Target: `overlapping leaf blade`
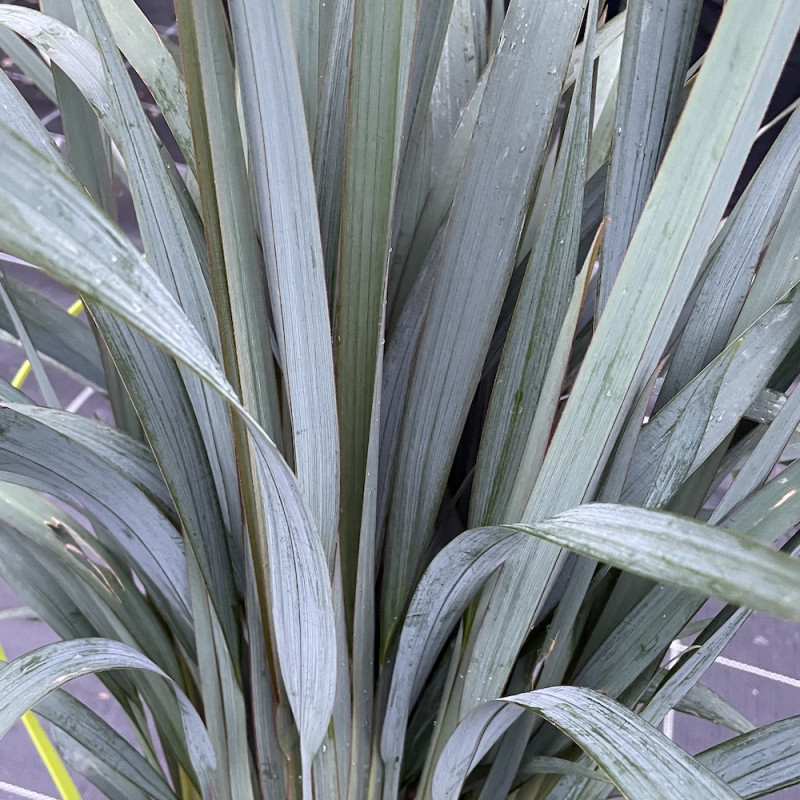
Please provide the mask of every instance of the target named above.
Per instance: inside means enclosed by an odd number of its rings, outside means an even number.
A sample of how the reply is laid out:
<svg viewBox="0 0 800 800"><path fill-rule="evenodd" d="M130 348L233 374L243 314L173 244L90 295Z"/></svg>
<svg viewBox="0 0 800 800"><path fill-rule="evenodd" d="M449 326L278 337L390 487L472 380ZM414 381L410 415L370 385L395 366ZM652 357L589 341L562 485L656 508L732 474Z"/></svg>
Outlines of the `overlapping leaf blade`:
<svg viewBox="0 0 800 800"><path fill-rule="evenodd" d="M79 639L43 646L0 667L0 735L4 734L22 713L30 709L51 692L73 679L89 673L118 669L134 669L150 671L166 679L174 690L180 708L187 747L203 797L210 797L211 776L215 765L214 754L201 719L185 695L154 663L137 651L120 643L101 639Z"/></svg>
<svg viewBox="0 0 800 800"><path fill-rule="evenodd" d="M586 58L573 97L541 229L528 263L495 380L478 458L470 515L472 525L488 524L518 518L523 508L514 508L511 498L516 484L532 486L541 463L561 390L560 379L566 371L572 339L591 266L586 269L573 292L576 259L578 251L591 115L593 59ZM584 44L590 53L594 51L596 8L590 3L588 10L588 31ZM525 451L531 429L535 425L541 444L538 452L529 456ZM570 298L576 292L578 308L570 308ZM562 325L567 327L565 341L560 341Z"/></svg>
<svg viewBox="0 0 800 800"><path fill-rule="evenodd" d="M712 773L695 762L673 743L626 708L601 694L581 687L553 687L485 703L464 720L451 738L438 765L434 786L434 797L440 800L457 797L461 782L474 763L474 754L492 742L514 718L509 716L493 728L489 727L494 717L502 713L506 704L514 703L540 714L576 741L598 764L629 800L659 799L668 800L685 793L716 800L738 798L737 794ZM482 742L486 730L489 742Z"/></svg>
<svg viewBox="0 0 800 800"><path fill-rule="evenodd" d="M186 102L186 91L182 76L172 56L164 43L138 6L131 0L100 0L99 4L103 11L117 44L150 89L170 128L188 166L194 170L192 139Z"/></svg>
<svg viewBox="0 0 800 800"><path fill-rule="evenodd" d="M320 109L316 133L314 138L313 165L319 213L319 222L330 313L334 316L339 250L339 243L346 128L350 70L349 64L355 0L339 0L335 3L326 3L327 7L335 5L333 20L331 24L330 43L326 57L324 77L321 87Z"/></svg>
<svg viewBox="0 0 800 800"><path fill-rule="evenodd" d="M305 761L305 786L310 784L309 764L327 732L336 692L337 646L330 580L325 555L311 516L296 480L266 437L253 435L252 439L266 515L266 536L272 607L278 658L291 707L300 733L301 753Z"/></svg>
<svg viewBox="0 0 800 800"><path fill-rule="evenodd" d="M383 335L386 323L385 306L381 318L381 340L378 347L373 392L373 405L366 464L362 518L359 534L359 547L352 636L352 681L350 690L352 701L350 712L351 734L345 740L350 749L350 760L348 798L361 797L371 777L366 766L371 758L375 737L375 699L374 695L376 638L376 607L378 598L374 589L376 582L379 521L377 512L379 476L379 459L381 444L381 411L384 358ZM346 624L346 616L338 622L343 628ZM336 734L339 742L346 737Z"/></svg>
<svg viewBox="0 0 800 800"><path fill-rule="evenodd" d="M287 10L280 5L238 0L232 4L233 31L240 69L246 77L242 82L245 129L249 148L279 352L288 395L294 459L297 475L307 498L330 566L332 562L339 515L339 447L330 327L320 235L306 121L304 115L297 64L293 52ZM272 113L275 108L283 109L281 114Z"/></svg>
<svg viewBox="0 0 800 800"><path fill-rule="evenodd" d="M766 157L751 185L743 195L709 253L709 262L698 297L679 339L668 367L658 401L659 407L663 406L729 343L734 324L745 301L752 278L774 233L775 220L785 207L790 189L794 184L800 171L800 115L794 115Z"/></svg>
<svg viewBox="0 0 800 800"><path fill-rule="evenodd" d="M87 448L97 456L112 464L114 468L150 498L168 518L174 515L171 499L151 452L145 445L121 432L98 421L85 418L72 413L40 408L32 404L23 405L10 403L9 407L17 414L21 414L66 436L81 446Z"/></svg>
<svg viewBox="0 0 800 800"><path fill-rule="evenodd" d="M216 2L198 4L179 2L177 8L186 78L190 89L190 113L195 135L198 182L209 261L210 280L221 344L222 362L232 384L239 389L244 403L276 443L281 443L281 425L266 288L266 273L257 236L257 225L251 201L251 184L248 178L235 90L234 66L228 47L229 32L222 5Z"/></svg>
<svg viewBox="0 0 800 800"><path fill-rule="evenodd" d="M717 692L700 683L695 683L674 706L675 710L725 727L737 733L746 733L755 729L754 724ZM660 684L666 675L666 670L658 671L651 686ZM651 696L649 690L641 698L644 702Z"/></svg>
<svg viewBox="0 0 800 800"><path fill-rule="evenodd" d="M107 307L188 366L237 409L248 425L256 452L268 522L266 533L270 554L271 586L276 624L283 637L277 651L285 681L292 686L292 706L307 752L312 755L325 732L333 700L336 666L334 629L329 580L320 541L296 480L273 445L242 408L204 342L142 257L90 202L80 188L7 127L0 125L1 140L17 158L3 159L0 171L4 204L0 222L0 246L47 268L53 275ZM19 224L20 214L34 216L42 225L37 234Z"/></svg>
<svg viewBox="0 0 800 800"><path fill-rule="evenodd" d="M43 614L43 618L63 637L80 627L79 616L71 611L79 606L86 621L99 635L150 648L151 657L172 675L178 676L179 669L172 643L163 630L164 618L169 619L169 613L162 610L158 612L148 605L131 575L119 567L126 562L124 548L103 534L93 537L74 520L47 500L26 487L2 483L2 523L8 561L4 566L4 579L17 591L22 591L22 578L15 575L14 563L20 563L10 557L24 541L21 552L24 558L34 548L57 579L32 585L24 590L49 607L46 597L55 582L71 600L61 608L65 620L73 619L74 625L65 627ZM183 640L188 656L193 654L192 642L185 629L175 627L175 635ZM82 545L100 553L105 563L96 564L82 551Z"/></svg>
<svg viewBox="0 0 800 800"><path fill-rule="evenodd" d="M500 46L495 56L444 238L431 296L416 353L399 443L387 529L381 634L384 648L393 638L408 598L408 589L421 569L421 562L457 443L481 369L514 262L530 196L555 112L584 5L578 0L554 7L540 2L512 4ZM538 102L538 113L531 115L528 108Z"/></svg>
<svg viewBox="0 0 800 800"><path fill-rule="evenodd" d="M56 727L50 733L65 761L114 800L133 798L137 800L175 800L176 796L162 775L131 745L105 721L65 691L55 690L35 706L35 712Z"/></svg>
<svg viewBox="0 0 800 800"><path fill-rule="evenodd" d="M522 517L530 523L591 498L628 412L646 381L653 373L690 290L746 156L800 21L800 8L789 3L773 6L769 19L746 2L729 1L706 58L706 67L695 85L662 166L550 446L538 480ZM478 632L465 657L462 714L490 694L489 676L506 677L532 619L536 616L559 559L559 549L548 543L530 546L508 564L489 594L485 591ZM719 121L711 135L695 119L707 119L710 113ZM731 57L746 51L749 58Z"/></svg>
<svg viewBox="0 0 800 800"><path fill-rule="evenodd" d="M608 504L588 504L529 526L512 526L631 572L644 575L662 583L677 584L690 591L722 597L736 604L758 609L792 620L800 619L800 565L792 559L746 537L716 527L666 513L633 507Z"/></svg>
<svg viewBox="0 0 800 800"><path fill-rule="evenodd" d="M57 98L51 70L39 55L31 51L21 38L10 30L0 27L0 47L15 63L48 99L53 102L57 102Z"/></svg>
<svg viewBox="0 0 800 800"><path fill-rule="evenodd" d="M612 155L606 194L606 215L611 220L604 240L598 289L598 319L604 308L669 141L681 107L681 94L702 4L700 0L636 0L630 3L627 13L618 88Z"/></svg>
<svg viewBox="0 0 800 800"><path fill-rule="evenodd" d="M146 262L119 229L102 214L73 180L24 140L2 120L0 124L0 134L7 157L0 166L2 182L3 210L0 219L0 240L4 249L24 259L50 269L53 274L91 300L103 300L108 307L147 336L163 342L169 353L180 361L191 365L198 374L220 389L231 400L235 399L218 365L200 336Z"/></svg>
<svg viewBox="0 0 800 800"><path fill-rule="evenodd" d="M335 314L331 324L335 338L336 383L342 466L340 537L343 576L348 608L353 605L369 436L385 277L391 248L391 227L409 73L417 3L412 0L383 0L377 4L355 2L354 9L347 116L337 270L334 280Z"/></svg>
<svg viewBox="0 0 800 800"><path fill-rule="evenodd" d="M190 608L182 545L178 531L158 510L102 457L98 457L65 436L10 407L0 409L0 422L4 432L2 446L4 471L68 501L73 500L108 528L118 533L120 545L138 568L142 578L169 614L176 633L182 632L186 642Z"/></svg>
<svg viewBox="0 0 800 800"><path fill-rule="evenodd" d="M24 320L33 344L43 357L47 357L69 373L96 388L102 388L106 382L99 364L99 355L96 343L88 327L83 321L68 313L43 295L25 284L10 277L5 277L5 286L15 306ZM0 327L9 332L13 331L12 324L4 308L0 305Z"/></svg>
<svg viewBox="0 0 800 800"><path fill-rule="evenodd" d="M700 289L694 277L715 258L704 253L799 18L788 0L756 12L745 0L731 0L700 81L703 114L688 107L687 120L674 137L676 169L669 156L652 192L652 162L610 198L622 218L652 195L590 350L592 299L579 314L595 255L590 253L559 334L556 355L544 358L547 403L520 428L536 469L509 470L514 508L553 542L532 547L518 529L472 531L487 547L450 581L443 562L435 556L447 539L458 534L464 519L488 390L482 389L464 426L478 377L495 369L520 281L508 279L549 213L582 257L601 219L603 169L586 186L584 168L562 150L573 210L584 208L579 231L568 225L553 185L558 98L586 110L587 82L570 93L583 47L572 48L584 1L513 0L502 32L505 4L457 0L459 69L482 69L492 57L454 140L445 143L466 96L437 78L447 96L427 103L448 5L415 0L376 7L360 0L303 1L293 8L232 0L234 44L223 0L180 0L181 56L187 75L196 161L202 167L184 182L175 170L164 174L113 44L93 8L122 14L111 29L140 71L156 81L162 45L129 37L120 23L134 10L131 0L86 0L77 27L90 39L89 19L100 36L102 58L73 34L11 14L68 67L122 153L117 174L138 193L146 259L88 203L15 89L2 95L0 145L20 164L0 163L0 245L86 292L87 306L124 377L156 460L120 436L104 440L102 427L27 406L10 408L36 437L87 455L159 512L167 526L222 557L232 591L217 607L189 552L199 671L185 634L177 656L191 692L199 689L222 769L213 779L218 797L430 795L433 769L451 731L476 703L497 693L513 669L511 686L588 682L630 706L711 582L723 596L796 617L796 566L760 545L689 519L592 506L557 514L599 496L694 511L729 472L748 464L726 505L743 500L722 523L766 543L795 525L797 464L757 491L768 462L795 456L796 401L783 395L797 371L792 175L779 173L779 148L770 164L776 177L764 208L751 198L755 238L728 238L746 219L721 231L718 252L749 246L740 285L783 214L737 331L741 336L692 383L699 366L685 369L674 399L640 429L665 354ZM68 584L69 553L56 552L45 532L9 548L6 569L18 581L52 581L52 596L40 596L42 614L68 637L99 634L139 642L164 610L149 606L137 630L134 603L102 619L103 600ZM487 717L491 736L477 732L485 762L468 790L483 800L507 793L533 726L539 725L524 756L552 753L564 737L516 705ZM643 60L677 109L696 1L634 0L628 42L663 12L680 17L651 39L664 48L681 40L677 59ZM101 182L110 177L107 142L102 147L74 133L86 126L100 132L88 106L72 107L76 94L55 65L77 178L112 216ZM613 53L600 85L590 160L597 167L608 158L615 107L628 122L645 122L623 87L618 99ZM609 792L607 782L586 783L588 755L573 763L538 763L567 776L541 777L521 791L571 800ZM351 574L343 584L335 544L340 530L330 317L337 356L339 414L359 435L346 434L341 552ZM144 699L171 718L160 731L175 787L180 766L191 771L172 698ZM147 796L134 768L88 753L110 796ZM714 654L700 651L657 694L650 715L659 716L685 693ZM556 580L560 563L573 566L562 545L685 588L655 587L636 577L580 560L571 576ZM420 687L467 598L502 561L498 576ZM548 143L547 168L537 186L539 153L502 150L522 129L515 114ZM631 796L657 796L674 788L646 786L667 761L615 775ZM556 37L558 64L538 47L538 68L520 51L531 46L532 10L549 20L537 36ZM151 736L134 689L140 683L116 678L123 704L146 740ZM673 131L658 102L646 109L654 126L639 132L658 144L657 161ZM259 362L287 378L257 400L239 370L260 379ZM419 587L428 602L423 625L412 600L412 613L398 630L415 583L428 560L437 568ZM629 124L613 155L616 167L636 167L638 137ZM92 517L107 579L123 562L101 547L112 517ZM762 426L726 452L714 452L744 416ZM519 71L509 68L503 87L496 61L518 59L529 74L522 91L511 90ZM731 796L700 769L690 779L702 796ZM509 166L496 191L510 195L502 209L479 179ZM153 659L169 672L180 672L162 636L154 645ZM776 754L777 787L796 779L792 757ZM743 775L742 791L755 797L766 770L754 761L755 779ZM507 161L526 161L525 192L507 190L517 178ZM238 307L259 324L253 336L232 324ZM261 246L273 268L269 295L262 290ZM381 373L385 314L391 355L384 385ZM574 254L564 257L562 298L568 298ZM490 754L489 741L516 719L510 738ZM742 568L751 586L737 588L725 572ZM444 489L456 443L463 436L451 487ZM696 319L717 303L713 292L697 304ZM595 712L616 716L617 708L602 696ZM522 565L502 547L533 551ZM621 16L608 27L607 44L625 25ZM383 609L382 642L373 630L377 608ZM250 668L242 667L239 640L248 643ZM615 736L614 725L589 735L600 741ZM41 0L60 14L70 0ZM522 516L493 513L491 522L514 522ZM733 301L724 309L723 327L733 325ZM191 295L212 288L214 306ZM389 517L388 562L383 557L385 517ZM0 387L4 400L25 404L12 390ZM304 451L307 432L327 431ZM584 619L601 622L584 641ZM680 756L674 775L692 776ZM314 342L328 348L322 370ZM549 444L541 480L531 482ZM611 742L629 756L633 740ZM175 62L168 62L170 88L175 93ZM251 220L261 213L260 243Z"/></svg>
<svg viewBox="0 0 800 800"><path fill-rule="evenodd" d="M800 718L792 717L771 724L723 743L697 755L698 761L731 785L743 798L758 798L800 782L800 756L796 747Z"/></svg>
<svg viewBox="0 0 800 800"><path fill-rule="evenodd" d="M794 289L767 311L654 416L637 440L622 495L623 502L641 504L650 495L662 502L669 498L683 481L698 468L734 429L739 420L755 399L796 339L796 327L800 312L800 289ZM663 460L669 449L675 450L683 464L672 469Z"/></svg>
<svg viewBox="0 0 800 800"><path fill-rule="evenodd" d="M398 646L381 737L381 752L388 774L398 781L408 715L444 643L470 600L477 592L490 574L508 558L521 543L521 539L507 532L487 529L467 532L438 554L419 583L405 619Z"/></svg>

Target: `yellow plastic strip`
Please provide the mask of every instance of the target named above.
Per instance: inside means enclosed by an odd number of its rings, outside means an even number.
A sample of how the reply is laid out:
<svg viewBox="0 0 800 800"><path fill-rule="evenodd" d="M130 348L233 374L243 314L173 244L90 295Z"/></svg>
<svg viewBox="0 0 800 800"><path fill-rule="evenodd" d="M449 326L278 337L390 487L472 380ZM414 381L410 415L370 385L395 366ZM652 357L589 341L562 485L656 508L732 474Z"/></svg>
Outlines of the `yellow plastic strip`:
<svg viewBox="0 0 800 800"><path fill-rule="evenodd" d="M81 299L77 299L67 310L70 315L76 316L82 312L83 308L83 303Z"/></svg>
<svg viewBox="0 0 800 800"><path fill-rule="evenodd" d="M12 380L12 386L18 389L21 388L27 378L31 372L31 363L26 359L19 368Z"/></svg>
<svg viewBox="0 0 800 800"><path fill-rule="evenodd" d="M25 728L43 763L63 800L81 800L81 796L64 764L35 715L31 712L27 712L21 719ZM30 361L26 360L21 366L12 380L12 384L16 389L21 387L31 371ZM68 313L75 316L81 312L83 308L82 300L77 300L68 308ZM6 655L0 643L0 660L5 661Z"/></svg>
<svg viewBox="0 0 800 800"><path fill-rule="evenodd" d="M35 715L29 711L22 716L21 720L43 763L63 800L81 800L81 796L59 755ZM0 661L6 661L6 655L0 643Z"/></svg>
<svg viewBox="0 0 800 800"><path fill-rule="evenodd" d="M29 361L25 360L19 368L13 378L11 382L14 388L20 389L31 372L31 366ZM83 303L81 299L77 299L68 309L68 313L73 316L80 314L83 309Z"/></svg>

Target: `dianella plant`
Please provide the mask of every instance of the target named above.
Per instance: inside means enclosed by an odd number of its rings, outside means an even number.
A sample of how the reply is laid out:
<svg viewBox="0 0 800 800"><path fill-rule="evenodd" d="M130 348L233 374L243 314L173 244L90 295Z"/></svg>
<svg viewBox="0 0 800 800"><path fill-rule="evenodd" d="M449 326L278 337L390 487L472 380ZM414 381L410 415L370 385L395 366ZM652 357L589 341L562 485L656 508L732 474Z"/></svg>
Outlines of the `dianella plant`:
<svg viewBox="0 0 800 800"><path fill-rule="evenodd" d="M2 327L34 369L41 404L10 383L0 384L0 575L60 639L0 668L0 732L31 708L45 721L64 762L112 799L321 800L663 798L752 798L800 782L800 717L758 728L698 681L754 609L800 623L799 492L800 356L800 115L793 113L744 192L733 193L800 25L798 0L728 0L709 50L692 64L701 0L630 0L625 14L613 16L595 0L348 0L176 0L179 46L160 37L131 0L40 0L40 9L0 4L0 46L60 109L66 146L58 147L10 78L0 73L0 250L47 273L80 296L90 324L69 315L22 281L0 281ZM729 727L732 739L692 758L658 729L673 708ZM64 410L49 378L55 369L107 394L117 427ZM125 737L59 687L96 671L129 719ZM680 659L664 658L672 641L696 636ZM119 202L133 204L136 226L117 224ZM141 102L143 88L165 125L155 129ZM721 612L697 619L709 595L724 600Z"/></svg>

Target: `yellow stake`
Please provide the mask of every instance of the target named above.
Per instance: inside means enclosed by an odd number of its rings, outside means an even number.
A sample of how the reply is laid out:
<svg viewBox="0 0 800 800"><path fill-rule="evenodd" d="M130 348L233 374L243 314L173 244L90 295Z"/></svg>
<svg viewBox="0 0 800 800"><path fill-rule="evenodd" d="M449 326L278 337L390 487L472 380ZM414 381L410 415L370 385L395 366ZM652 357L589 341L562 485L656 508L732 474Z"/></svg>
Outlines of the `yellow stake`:
<svg viewBox="0 0 800 800"><path fill-rule="evenodd" d="M15 388L21 388L31 371L31 366L29 361L25 360L19 368L11 382ZM68 309L68 313L73 316L80 314L83 309L83 304L81 299L77 299Z"/></svg>
<svg viewBox="0 0 800 800"><path fill-rule="evenodd" d="M21 718L29 736L63 800L81 800L81 796L63 762L34 713L28 710ZM7 661L6 656L1 644L0 647L0 661Z"/></svg>
<svg viewBox="0 0 800 800"><path fill-rule="evenodd" d="M21 720L41 759L63 800L81 800L81 796L58 753L35 715L29 711L22 716ZM20 367L12 381L12 386L19 389L23 384L31 371L30 361L26 360ZM68 309L69 314L76 316L83 310L82 300L78 299ZM6 655L0 643L0 661L6 661Z"/></svg>

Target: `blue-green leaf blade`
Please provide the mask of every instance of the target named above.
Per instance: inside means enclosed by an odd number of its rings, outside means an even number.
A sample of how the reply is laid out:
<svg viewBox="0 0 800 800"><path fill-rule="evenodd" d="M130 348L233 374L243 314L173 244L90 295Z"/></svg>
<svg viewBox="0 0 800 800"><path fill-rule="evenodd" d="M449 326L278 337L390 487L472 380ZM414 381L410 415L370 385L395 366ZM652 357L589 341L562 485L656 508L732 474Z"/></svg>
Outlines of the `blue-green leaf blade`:
<svg viewBox="0 0 800 800"><path fill-rule="evenodd" d="M573 739L589 754L629 800L672 800L679 796L703 797L709 800L733 800L739 796L710 771L696 762L676 745L625 707L604 695L581 687L562 686L538 690L483 704L464 720L449 741L439 763L434 781L434 797L438 800L456 799L462 779L471 767L473 753L481 742L484 729L495 715L507 704L513 703L538 713ZM493 730L494 737L503 731Z"/></svg>

